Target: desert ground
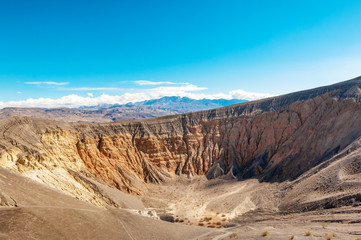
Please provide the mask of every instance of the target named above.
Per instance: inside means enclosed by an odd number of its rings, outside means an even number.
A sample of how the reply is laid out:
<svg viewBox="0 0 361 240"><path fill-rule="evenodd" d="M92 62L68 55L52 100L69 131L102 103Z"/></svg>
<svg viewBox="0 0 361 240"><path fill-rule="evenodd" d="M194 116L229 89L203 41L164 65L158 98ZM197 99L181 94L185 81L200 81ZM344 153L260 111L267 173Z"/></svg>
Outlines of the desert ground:
<svg viewBox="0 0 361 240"><path fill-rule="evenodd" d="M294 213L278 211L276 206L281 200L280 188L282 184L259 183L258 180L235 181L225 180L208 180L202 177L194 177L190 179L185 177L175 179L164 185L155 185L151 187L148 196L142 198L144 205L150 209L154 209L161 215L174 215L175 224L194 226L201 226L213 230L204 234L193 239L211 239L215 240L226 239L350 239L355 240L361 238L361 206L352 206L333 209L325 209L307 212Z"/></svg>
<svg viewBox="0 0 361 240"><path fill-rule="evenodd" d="M104 189L122 208L100 208L84 202L9 171L1 168L0 173L1 199L0 216L0 239L139 239L211 239L215 240L226 239L346 239L355 240L361 238L361 206L351 206L305 212L293 213L277 211L276 203L282 200L278 190L282 184L260 183L256 180L241 181L216 179L210 181L203 177L175 177L162 185L150 185L147 193L142 197L129 195L103 185ZM263 205L263 209L256 206Z"/></svg>

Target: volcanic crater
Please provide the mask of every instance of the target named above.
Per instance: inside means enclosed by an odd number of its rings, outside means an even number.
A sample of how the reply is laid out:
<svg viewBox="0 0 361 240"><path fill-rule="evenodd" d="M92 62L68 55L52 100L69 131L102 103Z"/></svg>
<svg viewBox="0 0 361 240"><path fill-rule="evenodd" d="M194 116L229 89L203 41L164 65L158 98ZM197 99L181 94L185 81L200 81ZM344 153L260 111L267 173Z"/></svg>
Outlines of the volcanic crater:
<svg viewBox="0 0 361 240"><path fill-rule="evenodd" d="M101 123L69 123L26 117L13 117L0 120L0 239L236 239L261 239L265 237L276 239L325 239L326 235L343 239L356 239L360 237L361 187L361 106L360 98L361 77L332 85L261 100L233 105L216 109L142 120Z"/></svg>

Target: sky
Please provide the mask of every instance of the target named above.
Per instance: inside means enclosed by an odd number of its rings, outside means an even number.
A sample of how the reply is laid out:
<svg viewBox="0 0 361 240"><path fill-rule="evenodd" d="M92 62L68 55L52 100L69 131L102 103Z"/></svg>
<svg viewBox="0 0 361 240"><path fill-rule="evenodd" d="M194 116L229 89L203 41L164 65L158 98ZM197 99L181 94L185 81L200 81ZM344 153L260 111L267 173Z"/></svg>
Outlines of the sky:
<svg viewBox="0 0 361 240"><path fill-rule="evenodd" d="M169 1L110 1L84 1L12 0L0 2L0 107L70 107L133 102L166 96L184 96L197 99L206 98L235 98L251 100L322 86L361 76L361 0L330 0L274 1L262 0L246 1L238 0L216 1L177 0Z"/></svg>

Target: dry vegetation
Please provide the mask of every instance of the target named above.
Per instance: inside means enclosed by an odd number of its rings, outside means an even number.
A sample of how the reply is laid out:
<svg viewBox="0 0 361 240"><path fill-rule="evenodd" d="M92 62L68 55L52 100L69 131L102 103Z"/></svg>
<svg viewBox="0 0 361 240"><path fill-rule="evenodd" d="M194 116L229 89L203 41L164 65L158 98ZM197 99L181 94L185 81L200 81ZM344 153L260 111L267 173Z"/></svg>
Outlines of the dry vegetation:
<svg viewBox="0 0 361 240"><path fill-rule="evenodd" d="M330 240L334 237L331 235L325 234L325 238L326 240Z"/></svg>
<svg viewBox="0 0 361 240"><path fill-rule="evenodd" d="M233 233L229 235L229 238L235 238L239 235L237 233Z"/></svg>

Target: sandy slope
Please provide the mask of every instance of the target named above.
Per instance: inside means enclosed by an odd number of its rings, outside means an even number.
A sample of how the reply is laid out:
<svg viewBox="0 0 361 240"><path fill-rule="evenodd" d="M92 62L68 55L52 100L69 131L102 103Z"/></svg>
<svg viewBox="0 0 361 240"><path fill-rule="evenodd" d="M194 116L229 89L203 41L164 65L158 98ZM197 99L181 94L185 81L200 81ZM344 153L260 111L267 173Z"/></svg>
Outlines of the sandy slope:
<svg viewBox="0 0 361 240"><path fill-rule="evenodd" d="M174 224L137 215L121 209L102 209L73 198L46 186L0 168L0 185L2 204L10 206L0 206L0 239L98 239L128 239L132 240L147 239L188 239L207 233L208 229L197 227L190 227L178 224Z"/></svg>

